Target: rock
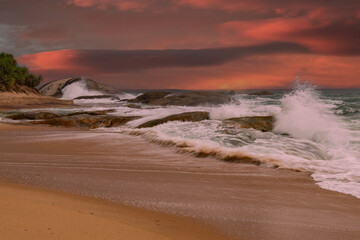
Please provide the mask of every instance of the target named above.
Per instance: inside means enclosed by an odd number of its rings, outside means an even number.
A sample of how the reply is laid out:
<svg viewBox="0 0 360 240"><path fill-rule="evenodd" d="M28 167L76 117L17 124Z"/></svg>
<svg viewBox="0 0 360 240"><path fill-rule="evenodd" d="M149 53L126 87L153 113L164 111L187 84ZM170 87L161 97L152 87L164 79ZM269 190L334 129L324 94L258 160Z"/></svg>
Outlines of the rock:
<svg viewBox="0 0 360 240"><path fill-rule="evenodd" d="M272 116L255 116L253 117L244 117L227 119L222 122L227 125L233 127L251 128L265 132L271 131L273 129L273 125L276 119Z"/></svg>
<svg viewBox="0 0 360 240"><path fill-rule="evenodd" d="M152 120L142 124L137 127L138 128L144 128L156 126L170 121L188 121L195 122L209 119L209 113L207 112L188 112L184 113L178 114L168 116L164 118Z"/></svg>
<svg viewBox="0 0 360 240"><path fill-rule="evenodd" d="M71 113L63 115L61 116L73 116L85 114L90 115L107 115L105 114L115 112L115 109L108 109L110 110L105 110L93 111L89 111L79 112Z"/></svg>
<svg viewBox="0 0 360 240"><path fill-rule="evenodd" d="M92 96L82 96L74 98L74 100L89 99L107 99L116 100L120 100L120 98L114 95L96 95Z"/></svg>
<svg viewBox="0 0 360 240"><path fill-rule="evenodd" d="M114 127L125 124L126 122L140 118L136 116L119 116L107 115L107 114L116 111L113 109L108 110L90 111L67 113L69 114L58 114L51 112L26 112L7 116L8 118L16 120L39 120L30 122L32 124L45 124L57 126L68 127L92 128L105 127Z"/></svg>
<svg viewBox="0 0 360 240"><path fill-rule="evenodd" d="M21 113L8 116L6 117L14 120L33 120L46 119L50 119L55 118L60 116L60 115L50 112L25 112Z"/></svg>
<svg viewBox="0 0 360 240"><path fill-rule="evenodd" d="M128 101L131 102L136 102L153 105L157 105L164 106L168 105L187 106L212 105L217 105L226 103L230 102L231 98L227 95L215 92L199 91L195 91L193 92L183 92L179 93L163 92L149 92L139 96L134 99Z"/></svg>
<svg viewBox="0 0 360 240"><path fill-rule="evenodd" d="M64 127L71 127L88 128L92 129L102 127L114 127L125 124L129 121L136 119L140 117L132 116L122 117L107 115L100 115L78 114L80 115L67 116L35 122L32 123L37 124L45 124Z"/></svg>
<svg viewBox="0 0 360 240"><path fill-rule="evenodd" d="M127 106L125 107L136 109L141 109L141 106L136 104L128 104L124 106Z"/></svg>
<svg viewBox="0 0 360 240"><path fill-rule="evenodd" d="M36 120L53 119L55 118L69 116L67 117L85 114L93 116L94 115L105 115L109 113L116 111L113 109L109 109L111 110L91 111L81 112L77 112L66 114L58 114L51 112L25 112L8 116L6 117L15 120Z"/></svg>
<svg viewBox="0 0 360 240"><path fill-rule="evenodd" d="M94 80L81 78L69 78L60 80L50 82L42 86L39 90L39 91L42 95L49 96L57 97L59 98L63 96L62 90L67 86L71 84L76 82L83 81L85 84L88 90L101 92L104 94L122 94L123 92L112 87L99 83L95 82Z"/></svg>
<svg viewBox="0 0 360 240"><path fill-rule="evenodd" d="M160 91L162 92L148 92L140 95L134 99L131 99L127 101L130 102L137 102L147 104L153 104L154 106L153 102L158 100L161 99L162 99L166 96L173 93L169 92L164 92Z"/></svg>
<svg viewBox="0 0 360 240"><path fill-rule="evenodd" d="M275 95L271 92L267 91L261 91L257 92L251 93L248 95L263 96L268 96Z"/></svg>

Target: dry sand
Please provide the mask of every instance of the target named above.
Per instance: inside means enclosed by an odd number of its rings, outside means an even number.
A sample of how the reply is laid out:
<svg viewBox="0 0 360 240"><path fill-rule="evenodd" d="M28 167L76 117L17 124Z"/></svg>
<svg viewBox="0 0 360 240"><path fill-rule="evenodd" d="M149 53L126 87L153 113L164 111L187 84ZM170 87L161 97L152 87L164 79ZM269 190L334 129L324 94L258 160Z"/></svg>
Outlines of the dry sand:
<svg viewBox="0 0 360 240"><path fill-rule="evenodd" d="M20 108L24 109L39 108L62 107L70 107L75 106L73 102L74 101L56 99L56 98L45 96L38 94L29 92L27 93L5 92L0 92L0 110L9 110L20 109Z"/></svg>
<svg viewBox="0 0 360 240"><path fill-rule="evenodd" d="M0 178L4 181L22 183L95 197L175 214L189 216L212 227L237 239L270 240L288 240L292 239L307 240L360 240L360 200L352 196L322 189L317 186L308 174L249 165L225 163L211 158L199 158L178 154L170 149L151 144L138 137L117 134L70 130L64 131L60 128L12 126L0 124ZM182 222L178 225L178 233L167 235L176 226L164 225L163 231L155 231L143 222L133 218L123 218L122 227L134 224L144 231L154 232L172 239L208 239L216 234L211 233L207 236L207 230L197 233L197 224ZM45 194L43 198L34 201L45 209L32 211L33 205L18 212L25 222L19 222L25 226L32 219L41 218L54 198ZM51 226L40 225L44 228L58 229L66 233L72 226L67 225L66 221L58 221L55 213L46 218L45 223L54 221ZM28 189L18 199L22 204L11 205L12 200L1 198L11 204L3 210L14 208L30 201L37 191ZM85 214L76 215L78 208L73 207L74 220L84 216L86 222L95 217L87 213L94 211L89 207L82 210ZM76 204L76 198L70 196L68 205ZM69 213L69 208L64 207L65 211L56 210L62 214ZM100 215L106 226L109 219ZM122 207L118 211L120 216L127 207ZM15 234L19 233L13 228L9 232ZM152 214L149 223L153 223L154 219ZM6 219L0 222L12 224ZM92 230L102 232L99 228L85 230ZM101 208L103 203L93 205ZM186 227L194 225L193 231ZM14 211L8 210L9 217ZM112 230L106 227L110 235Z"/></svg>

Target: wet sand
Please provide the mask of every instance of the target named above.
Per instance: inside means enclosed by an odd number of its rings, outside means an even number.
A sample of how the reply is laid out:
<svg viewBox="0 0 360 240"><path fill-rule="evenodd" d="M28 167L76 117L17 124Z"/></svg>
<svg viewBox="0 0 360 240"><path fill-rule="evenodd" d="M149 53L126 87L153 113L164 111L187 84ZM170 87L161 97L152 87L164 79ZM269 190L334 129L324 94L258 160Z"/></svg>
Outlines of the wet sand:
<svg viewBox="0 0 360 240"><path fill-rule="evenodd" d="M78 194L172 214L190 217L199 223L208 225L214 229L237 239L303 239L351 239L358 240L360 235L360 200L352 196L326 190L319 188L307 173L301 173L242 164L225 163L211 158L199 158L177 153L172 149L151 144L139 137L93 131L63 130L59 128L35 127L11 127L1 124L0 129L0 180L26 184Z"/></svg>
<svg viewBox="0 0 360 240"><path fill-rule="evenodd" d="M134 208L119 204L53 191L20 185L7 183L0 183L0 235L1 239L11 240L26 239L46 240L51 239L83 240L102 239L119 239L136 240L151 239L155 240L176 239L211 239L215 240L226 239L208 228L195 223L188 219L176 216L143 210L144 209Z"/></svg>

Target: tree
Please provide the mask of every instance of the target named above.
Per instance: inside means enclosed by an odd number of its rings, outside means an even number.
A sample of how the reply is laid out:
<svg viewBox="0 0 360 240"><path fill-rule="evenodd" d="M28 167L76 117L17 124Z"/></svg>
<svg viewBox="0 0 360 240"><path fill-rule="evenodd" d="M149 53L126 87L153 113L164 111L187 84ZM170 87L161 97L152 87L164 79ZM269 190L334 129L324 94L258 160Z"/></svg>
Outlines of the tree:
<svg viewBox="0 0 360 240"><path fill-rule="evenodd" d="M27 67L23 66L18 66L17 62L14 58L12 54L9 54L2 52L0 54L0 91L8 90L12 87L18 85L24 85L30 87L35 87L40 84L43 79L42 75L37 76L29 72Z"/></svg>

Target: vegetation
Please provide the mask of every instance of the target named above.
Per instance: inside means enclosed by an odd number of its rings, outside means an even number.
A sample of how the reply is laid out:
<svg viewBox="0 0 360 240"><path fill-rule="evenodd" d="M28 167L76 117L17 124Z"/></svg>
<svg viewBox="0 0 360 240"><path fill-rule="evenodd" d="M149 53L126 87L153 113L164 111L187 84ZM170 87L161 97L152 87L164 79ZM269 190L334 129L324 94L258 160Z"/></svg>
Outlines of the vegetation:
<svg viewBox="0 0 360 240"><path fill-rule="evenodd" d="M28 68L24 66L19 66L13 56L13 55L2 52L0 54L0 91L10 90L14 87L20 85L24 85L33 88L40 84L43 78L41 75L37 76L29 72Z"/></svg>

